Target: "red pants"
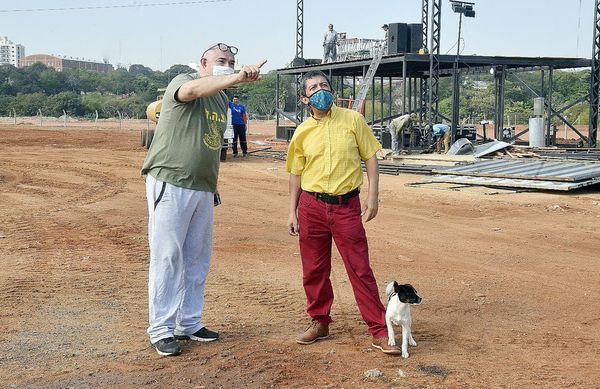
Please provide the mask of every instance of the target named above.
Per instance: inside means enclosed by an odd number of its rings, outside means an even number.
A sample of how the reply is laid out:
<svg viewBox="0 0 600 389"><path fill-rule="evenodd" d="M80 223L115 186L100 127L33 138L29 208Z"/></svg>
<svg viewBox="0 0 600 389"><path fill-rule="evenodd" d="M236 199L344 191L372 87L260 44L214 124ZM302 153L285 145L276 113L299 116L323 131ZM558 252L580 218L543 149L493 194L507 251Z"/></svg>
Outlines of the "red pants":
<svg viewBox="0 0 600 389"><path fill-rule="evenodd" d="M353 289L358 308L372 335L377 337L388 336L385 321L385 309L379 298L377 284L369 264L368 246L365 231L362 224L360 200L358 196L349 199L347 204L337 205L325 203L302 191L299 200L298 211L299 229L299 241L303 270L303 284L307 298L307 312L311 318L327 325L332 321L330 314L334 296L330 279L331 263L332 237L342 258Z"/></svg>

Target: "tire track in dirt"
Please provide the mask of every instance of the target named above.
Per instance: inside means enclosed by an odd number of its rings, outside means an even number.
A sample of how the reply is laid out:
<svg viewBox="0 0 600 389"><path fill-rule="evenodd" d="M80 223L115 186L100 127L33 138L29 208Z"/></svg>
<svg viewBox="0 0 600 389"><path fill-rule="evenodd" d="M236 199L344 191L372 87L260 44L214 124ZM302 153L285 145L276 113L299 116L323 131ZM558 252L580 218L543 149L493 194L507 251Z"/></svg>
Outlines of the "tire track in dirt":
<svg viewBox="0 0 600 389"><path fill-rule="evenodd" d="M3 329L15 339L0 346L0 361L4 366L37 367L33 370L52 371L62 367L48 365L48 354L57 354L68 366L70 357L83 354L93 357L99 355L110 355L115 340L103 341L104 334L114 332L114 323L106 320L94 325L97 316L120 318L129 314L126 308L130 303L139 301L135 296L141 291L136 283L122 286L120 277L145 278L145 264L140 259L140 249L145 242L140 239L130 240L132 234L139 235L138 229L123 225L111 225L90 206L125 193L127 181L103 171L113 169L99 163L89 164L87 160L75 163L61 158L61 152L46 156L48 162L37 163L7 156L6 171L0 184L0 194L23 199L17 206L3 213L0 230L4 237L0 244L14 258L10 273L4 273L0 285L0 295L7 312L3 317ZM54 324L55 331L43 332L22 329L42 327L42 322ZM14 347L34 353L24 358L16 357L8 350ZM61 341L72 336L85 334L80 343ZM79 325L65 325L62 320L77 316ZM93 253L114 252L115 257L101 257ZM98 278L98 271L106 272L107 267L111 271L102 278Z"/></svg>

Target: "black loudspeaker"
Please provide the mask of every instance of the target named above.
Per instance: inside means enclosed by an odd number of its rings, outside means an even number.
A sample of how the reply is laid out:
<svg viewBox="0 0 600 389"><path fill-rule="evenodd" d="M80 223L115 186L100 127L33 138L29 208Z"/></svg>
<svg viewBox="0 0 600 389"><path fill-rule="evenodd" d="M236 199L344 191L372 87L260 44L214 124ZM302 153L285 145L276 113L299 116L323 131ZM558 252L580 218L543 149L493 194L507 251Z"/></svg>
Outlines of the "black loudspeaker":
<svg viewBox="0 0 600 389"><path fill-rule="evenodd" d="M392 148L391 135L389 132L384 130L384 131L381 132L380 141L382 148L390 149Z"/></svg>
<svg viewBox="0 0 600 389"><path fill-rule="evenodd" d="M408 36L407 51L413 53L418 53L419 49L421 49L423 45L423 29L422 24L408 24Z"/></svg>
<svg viewBox="0 0 600 389"><path fill-rule="evenodd" d="M407 42L408 44L408 25L405 23L390 23L388 33L388 40L387 44L388 48L388 54L390 55L404 53L408 51Z"/></svg>

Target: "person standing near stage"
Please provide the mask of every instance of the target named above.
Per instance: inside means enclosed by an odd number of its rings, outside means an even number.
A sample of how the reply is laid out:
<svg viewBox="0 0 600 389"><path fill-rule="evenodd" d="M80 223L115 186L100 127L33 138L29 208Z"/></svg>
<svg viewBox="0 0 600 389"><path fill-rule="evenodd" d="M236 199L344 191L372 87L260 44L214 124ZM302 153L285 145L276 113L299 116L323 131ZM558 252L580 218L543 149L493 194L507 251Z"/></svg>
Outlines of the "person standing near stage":
<svg viewBox="0 0 600 389"><path fill-rule="evenodd" d="M322 63L326 63L335 62L337 58L337 32L333 29L333 25L329 23L328 29L324 35L323 44L324 54Z"/></svg>
<svg viewBox="0 0 600 389"><path fill-rule="evenodd" d="M237 144L239 140L241 150L244 157L247 155L247 141L246 137L247 125L247 115L245 106L240 103L239 96L233 96L232 102L229 102L229 107L231 111L231 116L234 133L232 148L233 156L237 158L238 154Z"/></svg>
<svg viewBox="0 0 600 389"><path fill-rule="evenodd" d="M223 90L238 84L260 80L260 69L266 61L250 66L243 66L238 73L234 73L236 47L221 43L208 46L201 57L197 73L179 75L170 82L165 92L156 134L142 167L142 173L146 178L146 195L149 215L148 224L148 236L150 251L148 290L149 306L149 326L147 330L151 344L158 354L165 356L177 355L182 352L177 340L188 340L204 342L214 341L219 338L219 334L206 328L202 318L204 299L204 290L212 253L213 221L213 207L219 203L216 191L220 156L227 119L227 109L228 99Z"/></svg>
<svg viewBox="0 0 600 389"><path fill-rule="evenodd" d="M329 326L332 321L330 313L334 298L332 285L330 280L332 240L334 240L343 260L359 310L372 336L372 346L388 354L400 354L400 348L389 345L385 316L385 309L380 300L377 284L369 263L368 245L362 218L367 222L377 216L379 187L378 164L375 153L381 148L361 113L333 105L333 95L330 81L324 73L319 71L309 71L303 76L301 101L310 107L311 117L304 121L295 131L288 148L286 167L289 173L290 208L288 222L289 235L298 236L303 274L303 284L307 300L307 312L312 320L308 329L297 337L296 342L305 345L329 337ZM363 180L361 161L365 162L368 181L368 190L365 205L361 208L359 193Z"/></svg>

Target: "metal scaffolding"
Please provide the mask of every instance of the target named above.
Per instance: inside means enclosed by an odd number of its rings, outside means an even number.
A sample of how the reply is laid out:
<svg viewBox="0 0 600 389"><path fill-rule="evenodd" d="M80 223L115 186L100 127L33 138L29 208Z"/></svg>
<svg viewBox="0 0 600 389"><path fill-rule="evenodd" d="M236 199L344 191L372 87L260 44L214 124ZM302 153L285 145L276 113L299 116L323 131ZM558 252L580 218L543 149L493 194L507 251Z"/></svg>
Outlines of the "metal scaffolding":
<svg viewBox="0 0 600 389"><path fill-rule="evenodd" d="M546 119L546 145L553 144L551 121L553 117L557 117L576 133L587 146L596 147L600 97L600 0L595 0L593 54L592 60L579 58L460 56L459 48L456 56L440 54L441 32L441 0L422 0L422 5L423 53L402 53L384 56L370 87L375 88L375 78L380 77L380 90L379 118L375 113L375 92L371 93L371 107L370 124L380 126L403 113L417 111L421 123L435 123L442 119L450 120L439 113L439 88L440 78L456 75L453 90L455 95L452 116L453 127L457 126L458 137L464 135L458 125L460 116L458 100L458 76L480 72L491 72L494 76L494 135L496 139L504 139L504 95L506 78L510 76L519 82L522 87L534 96L545 96ZM281 75L294 75L296 82L296 114L283 112L280 106L277 110L277 138L290 140L294 127L279 126L279 120L282 115L297 125L303 120L305 108L298 97L302 91L300 81L303 74L310 70L322 70L331 77L343 94L347 78L352 77L352 96L356 95L357 79L363 79L372 58L356 58L349 55L334 63L320 64L320 60L307 60L303 58L303 0L297 0L297 22L296 55L291 68L277 69L277 100L279 105ZM558 110L552 106L553 70L591 67L592 73L589 95L580 97ZM589 99L590 115L589 133L587 137L575 128L563 115L564 111ZM542 90L538 93L517 77L516 72L542 70ZM398 113L393 113L392 92L394 85L402 87ZM384 115L384 96L389 96L389 111ZM512 134L513 140L525 133L528 129L518 134ZM386 78L388 93L384 93ZM369 52L370 48L355 51ZM547 71L547 83L544 75Z"/></svg>
<svg viewBox="0 0 600 389"><path fill-rule="evenodd" d="M431 124L438 120L439 112L439 81L440 61L439 57L440 53L441 29L441 0L433 0L432 5L432 30L429 57L429 71L428 94L428 123Z"/></svg>
<svg viewBox="0 0 600 389"><path fill-rule="evenodd" d="M588 147L597 147L597 131L599 110L600 98L600 0L595 0L594 15L594 26L593 39L592 62L591 79L590 92L590 109L589 130Z"/></svg>
<svg viewBox="0 0 600 389"><path fill-rule="evenodd" d="M422 14L421 19L423 36L422 43L422 47L423 49L427 49L429 45L428 44L428 33L429 5L429 0L422 0Z"/></svg>
<svg viewBox="0 0 600 389"><path fill-rule="evenodd" d="M552 71L560 69L587 68L591 67L591 60L580 58L517 57L475 56L460 55L459 70L462 74L493 73L495 86L494 121L494 138L504 139L504 94L506 78L510 76L534 97L552 94ZM375 78L379 78L382 90L379 94L380 102L376 104L377 93L370 93L369 102L364 102L372 109L366 120L372 125L384 126L387 122L405 112L413 112L418 110L423 90L423 86L430 77L431 56L426 54L405 53L383 57L373 80L372 89L375 85ZM372 58L365 58L358 60L312 65L307 65L276 70L278 75L292 75L298 77L310 70L321 70L331 77L334 85L344 85L343 80L351 79L352 96L356 95L358 81L363 78ZM547 80L545 90L537 92L518 77L517 73L521 72L544 70ZM584 96L558 110L552 107L551 99L545 102L550 114L549 119L556 116L580 136L587 145L589 139L574 127L561 113L567 109L586 100L588 96ZM438 74L440 78L453 76L456 63L456 55L437 55L439 66ZM401 87L399 105L397 112L392 112L392 89ZM294 129L290 127L278 126L278 139L290 139ZM389 96L389 109L385 114L383 102L385 96ZM465 136L465 128L459 127L457 137ZM441 114L432 110L429 114L442 118ZM375 106L379 106L379 113L376 114ZM524 133L513 135L516 139ZM294 115L287 115L289 120ZM427 119L420 122L427 123ZM387 88L387 93L383 90Z"/></svg>
<svg viewBox="0 0 600 389"><path fill-rule="evenodd" d="M297 0L297 23L296 46L296 56L295 61L297 65L304 64L305 62L303 54L303 9L303 0ZM301 75L296 75L295 79L296 89L296 112L295 119L300 122L303 120L304 114L304 107L299 97L302 93L301 86Z"/></svg>

